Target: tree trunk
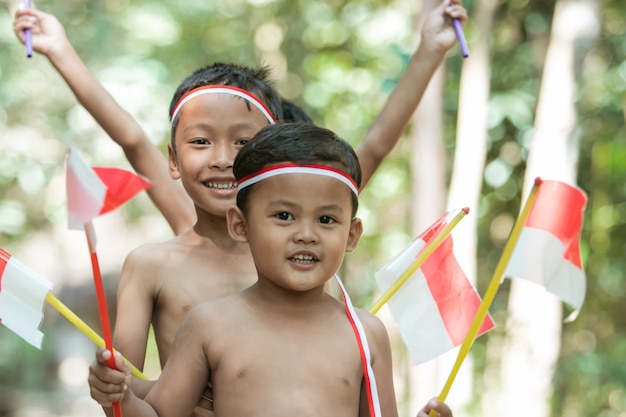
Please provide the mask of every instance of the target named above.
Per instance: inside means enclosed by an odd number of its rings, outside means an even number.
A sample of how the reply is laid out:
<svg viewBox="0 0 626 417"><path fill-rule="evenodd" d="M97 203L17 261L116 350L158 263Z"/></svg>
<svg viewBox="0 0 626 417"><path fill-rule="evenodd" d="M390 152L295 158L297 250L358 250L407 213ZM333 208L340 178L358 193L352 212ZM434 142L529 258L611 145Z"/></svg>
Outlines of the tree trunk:
<svg viewBox="0 0 626 417"><path fill-rule="evenodd" d="M527 197L531 185L536 177L560 180L572 184L576 183L576 168L578 157L578 139L576 133L576 114L574 106L575 68L575 41L586 31L595 25L596 14L593 1L558 0L556 4L536 114L535 131L531 141L525 177L523 199ZM494 407L492 402L484 408L496 415L546 417L550 415L549 403L552 395L552 378L560 350L562 315L561 301L538 286L523 280L512 280L509 301L509 312L507 324L507 336L504 341L499 385L501 390Z"/></svg>

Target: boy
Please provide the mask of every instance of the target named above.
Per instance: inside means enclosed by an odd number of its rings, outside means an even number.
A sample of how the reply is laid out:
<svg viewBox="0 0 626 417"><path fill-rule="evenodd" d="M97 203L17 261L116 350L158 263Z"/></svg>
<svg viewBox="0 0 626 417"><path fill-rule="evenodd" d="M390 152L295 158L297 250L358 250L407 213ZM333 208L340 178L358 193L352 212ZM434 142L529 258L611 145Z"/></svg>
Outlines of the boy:
<svg viewBox="0 0 626 417"><path fill-rule="evenodd" d="M144 363L149 327L153 326L161 367L168 361L170 348L178 327L191 307L203 301L243 290L255 282L254 267L247 245L232 240L226 227L226 211L233 203L236 194L235 179L232 172L232 162L242 146L262 128L275 122L274 112L281 113L280 101L265 79L267 71L222 64L216 64L193 73L183 81L174 95L171 106L172 128L172 140L169 146L170 173L174 179L179 179L194 205L197 221L192 228L166 242L144 245L132 251L125 260L118 286L114 346L125 353L127 359L141 368ZM151 385L137 380L137 393L145 394Z"/></svg>
<svg viewBox="0 0 626 417"><path fill-rule="evenodd" d="M191 202L181 189L179 183L170 181L164 159L137 122L123 110L91 74L69 42L61 25L54 16L33 9L17 10L14 25L14 30L19 39L24 43L24 29L31 29L33 34L33 48L46 56L67 82L81 104L87 109L113 140L121 146L134 169L140 174L152 180L153 186L147 191L150 197L169 223L176 235L188 230L196 221ZM431 77L442 61L446 52L457 43L451 20L456 17L465 23L467 16L460 0L446 0L430 14L422 31L422 39L404 74L379 115L356 150L363 173L363 182L361 186L365 186L384 158L395 146L421 99ZM308 118L299 112L297 107L295 115ZM291 103L285 103L289 111Z"/></svg>
<svg viewBox="0 0 626 417"><path fill-rule="evenodd" d="M350 146L326 129L303 123L276 124L264 128L237 154L233 169L238 185L237 206L229 208L227 215L228 230L233 240L249 246L257 273L257 282L242 292L204 302L191 310L180 326L168 361L159 380L143 402L129 388L130 368L116 355L117 366L124 372L94 366L90 371L89 383L93 390L108 392L108 399L99 402L106 406L110 402L121 401L124 417L189 415L200 398L204 382L210 380L213 386L215 417L244 416L397 416L392 374L390 345L384 325L375 315L352 307L348 297L343 304L325 292L325 284L340 268L345 253L355 250L362 232L362 224L356 215L361 174L356 155ZM425 416L433 408L443 416L452 416L446 405L426 406L418 415ZM110 352L102 350L96 355L102 365Z"/></svg>

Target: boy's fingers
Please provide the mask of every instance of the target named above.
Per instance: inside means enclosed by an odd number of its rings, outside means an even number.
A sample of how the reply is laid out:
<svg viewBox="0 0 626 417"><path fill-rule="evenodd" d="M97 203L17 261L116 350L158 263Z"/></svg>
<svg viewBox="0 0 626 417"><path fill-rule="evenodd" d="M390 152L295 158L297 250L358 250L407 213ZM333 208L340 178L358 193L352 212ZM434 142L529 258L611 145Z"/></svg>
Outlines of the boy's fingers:
<svg viewBox="0 0 626 417"><path fill-rule="evenodd" d="M122 372L118 370L109 368L107 362L111 356L111 352L105 349L100 349L96 354L96 360L90 365L89 370L88 382L90 387L90 396L102 406L110 406L114 403L122 400L130 382L130 370ZM121 360L121 355L116 353L116 361L121 366L130 368Z"/></svg>
<svg viewBox="0 0 626 417"><path fill-rule="evenodd" d="M124 360L122 356L119 352L115 352L114 356L116 368L120 371L126 374L130 374L131 372L131 368L129 364Z"/></svg>

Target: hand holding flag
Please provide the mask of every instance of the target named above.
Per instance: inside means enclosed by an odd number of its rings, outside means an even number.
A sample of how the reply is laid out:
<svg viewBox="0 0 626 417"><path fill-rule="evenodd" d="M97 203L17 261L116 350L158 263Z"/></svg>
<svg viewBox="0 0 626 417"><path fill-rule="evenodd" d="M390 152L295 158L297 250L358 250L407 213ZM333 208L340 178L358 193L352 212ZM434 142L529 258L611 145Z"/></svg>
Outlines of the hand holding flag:
<svg viewBox="0 0 626 417"><path fill-rule="evenodd" d="M438 398L442 403L446 399L453 382L474 341L481 321L487 313L502 280L505 274L522 276L533 281L545 283L549 290L569 301L575 307L581 307L584 296L584 273L581 280L582 263L580 261L579 245L580 231L582 227L582 212L587 198L581 190L558 181L544 181L537 177L519 216L514 225L502 255L496 267L492 278L467 336L462 345L452 370ZM517 268L521 265L539 263L542 271L539 277L525 275L527 271ZM542 250L548 250L554 256L558 253L557 260L546 260ZM544 242L542 248L533 249L532 245ZM539 230L525 233L525 228L535 228ZM514 253L517 259L507 268ZM535 233L539 234L539 239L532 239ZM527 235L522 240L521 235Z"/></svg>
<svg viewBox="0 0 626 417"><path fill-rule="evenodd" d="M100 318L106 349L113 353L111 327L106 302L106 298L96 251L96 240L92 220L99 215L109 212L127 201L139 192L148 188L150 183L140 177L128 171L115 168L90 168L82 159L76 151L70 149L67 156L67 178L68 222L71 229L84 228L88 242L97 297ZM115 417L121 417L121 406L118 402L113 404L114 413ZM115 361L112 354L109 361L109 367L115 369Z"/></svg>

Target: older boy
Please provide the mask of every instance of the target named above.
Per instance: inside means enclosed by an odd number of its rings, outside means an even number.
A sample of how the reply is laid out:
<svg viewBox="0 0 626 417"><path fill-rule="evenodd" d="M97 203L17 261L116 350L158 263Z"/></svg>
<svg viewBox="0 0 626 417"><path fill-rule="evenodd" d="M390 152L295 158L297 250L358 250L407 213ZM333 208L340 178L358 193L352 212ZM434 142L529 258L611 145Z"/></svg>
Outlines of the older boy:
<svg viewBox="0 0 626 417"><path fill-rule="evenodd" d="M130 371L117 356L118 371L93 367L89 379L91 387L109 394L107 401L121 401L125 417L189 415L200 398L204 382L209 379L213 385L215 417L244 416L347 416L396 417L397 413L393 385L390 347L385 327L375 315L352 307L348 297L342 303L324 291L325 283L336 275L346 253L355 250L362 232L362 224L356 215L361 174L356 155L350 146L327 130L305 123L267 126L235 158L234 171L238 184L237 206L228 210L228 230L233 240L249 246L257 273L257 282L244 291L202 303L191 310L178 331L170 357L159 380L143 402L129 388ZM451 416L450 409L439 403L435 408L443 416ZM96 357L103 365L109 352L101 350ZM428 406L417 415L425 417L432 407Z"/></svg>

